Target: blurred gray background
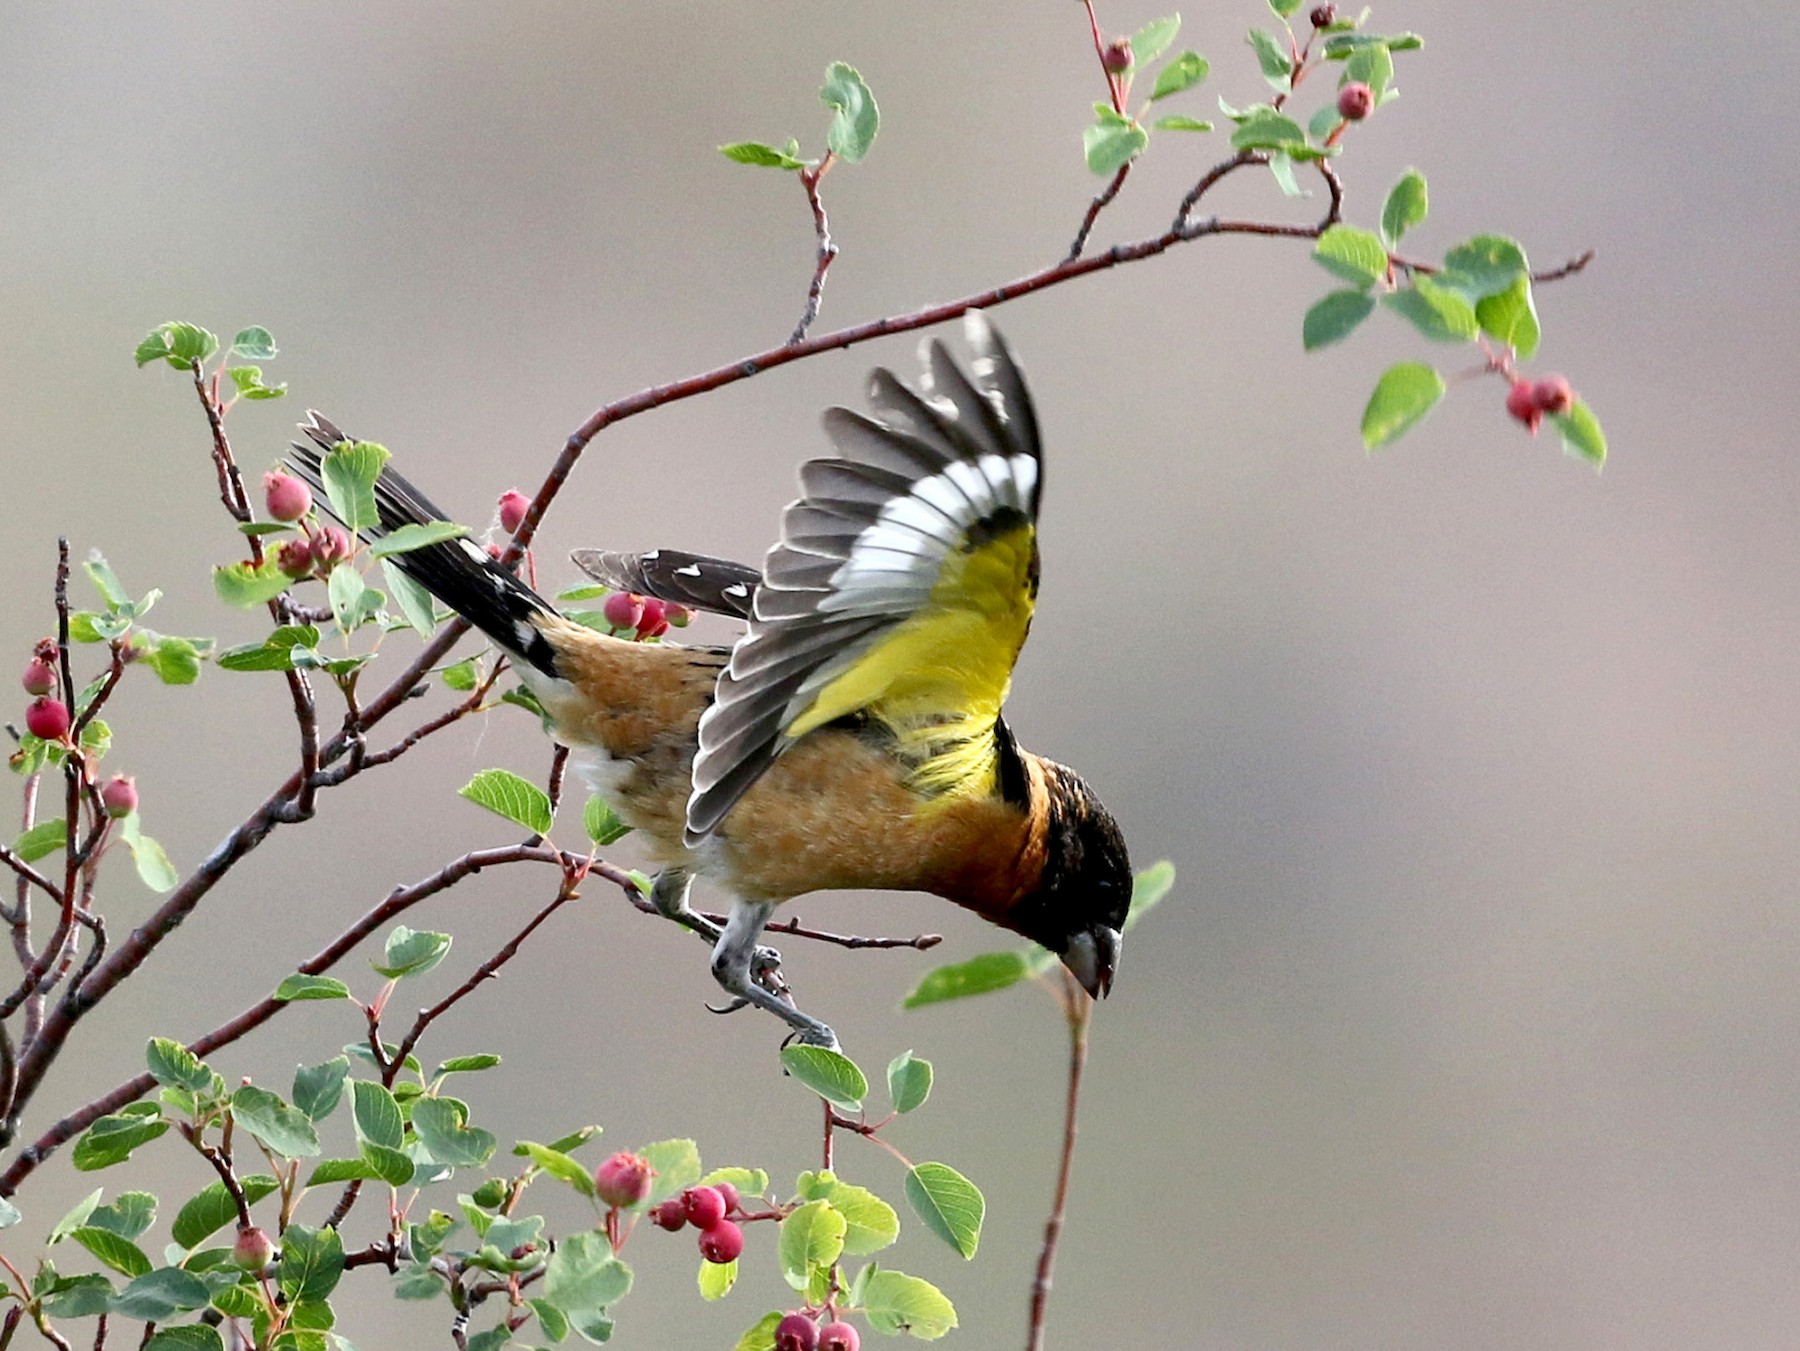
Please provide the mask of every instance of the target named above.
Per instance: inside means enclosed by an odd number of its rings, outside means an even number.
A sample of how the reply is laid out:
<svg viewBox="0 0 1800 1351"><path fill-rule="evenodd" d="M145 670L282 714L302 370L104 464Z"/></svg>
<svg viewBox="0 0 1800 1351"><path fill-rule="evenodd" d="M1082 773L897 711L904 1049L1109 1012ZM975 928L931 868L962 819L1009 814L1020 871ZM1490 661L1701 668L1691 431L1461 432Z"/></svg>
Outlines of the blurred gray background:
<svg viewBox="0 0 1800 1351"><path fill-rule="evenodd" d="M1116 995L1101 1011L1051 1344L1240 1348L1786 1347L1800 1318L1800 904L1796 904L1796 548L1794 188L1767 149L1788 117L1796 31L1704 7L1385 5L1375 26L1422 30L1427 50L1399 58L1400 99L1351 136L1341 165L1359 224L1409 164L1427 172L1434 212L1408 250L1428 256L1480 229L1516 234L1540 267L1597 247L1589 273L1539 293L1547 339L1533 369L1566 371L1606 423L1614 460L1599 476L1506 421L1499 381L1469 384L1391 451L1366 457L1355 428L1374 376L1399 356L1461 361L1386 320L1322 355L1302 356L1300 314L1332 284L1297 243L1215 240L1007 305L996 316L1030 369L1050 441L1043 600L1010 707L1025 744L1082 767L1127 826L1137 860L1174 859L1179 888L1131 946ZM0 315L11 335L0 408L9 584L0 644L17 665L48 628L54 537L104 549L131 588L164 587L156 627L245 643L267 623L214 602L207 570L239 549L215 499L203 420L180 376L130 366L136 340L164 319L274 330L290 400L238 408L230 424L247 469L267 468L308 405L390 448L446 509L479 525L508 486L534 487L567 433L602 402L778 343L797 317L814 249L798 185L715 154L728 139L823 141L817 81L831 58L860 66L885 114L874 154L825 185L839 244L821 323L830 328L975 291L1060 257L1093 190L1079 136L1101 87L1077 4L224 5L7 5L0 30ZM701 949L597 886L424 1048L502 1051L506 1065L464 1087L503 1141L600 1121L615 1148L692 1132L708 1161L765 1164L783 1185L817 1156L815 1105L778 1075L769 1020L714 1020ZM989 1225L973 1266L916 1233L891 1258L953 1294L967 1347L1017 1346L1057 1145L1064 1034L1034 991L902 1016L896 1001L928 966L995 946L991 930L922 898L835 896L799 903L802 918L846 931L947 934L931 956L785 946L797 989L872 1070L909 1046L938 1066L934 1101L892 1134L910 1156L949 1160L986 1188ZM144 1035L195 1036L243 1006L395 884L514 834L451 791L491 764L540 775L548 755L531 719L504 709L325 799L318 822L275 838L81 1032L28 1119L29 1131L140 1066ZM540 575L564 585L568 547L680 545L759 558L827 403L856 401L869 364L912 365L910 336L807 362L623 424L597 440L540 539ZM138 774L146 826L189 868L290 768L294 747L279 679L208 671L194 690L131 680L112 708L117 768ZM699 1304L689 1239L639 1235L619 1346L722 1347L784 1298L765 1233L754 1232L744 1282L721 1306ZM411 917L458 935L450 963L399 1006L435 998L550 894L547 876L517 869L467 884ZM1099 228L1098 245L1156 232L1222 140L1161 139ZM276 1085L358 1033L347 1005L305 1004L214 1063ZM1214 61L1186 112L1265 96L1242 32L1269 15L1250 0L1193 13L1181 38ZM448 1310L394 1304L368 1276L341 1329L365 1349L446 1346ZM20 1261L89 1179L62 1156L33 1178L3 1250ZM1216 199L1233 214L1311 218L1249 174ZM898 1199L901 1176L886 1155L845 1145L840 1170ZM135 1180L197 1189L205 1167L165 1143ZM122 863L107 905L117 934L153 904ZM1159 12L1106 6L1102 22L1126 32ZM545 1191L554 1224L580 1213Z"/></svg>

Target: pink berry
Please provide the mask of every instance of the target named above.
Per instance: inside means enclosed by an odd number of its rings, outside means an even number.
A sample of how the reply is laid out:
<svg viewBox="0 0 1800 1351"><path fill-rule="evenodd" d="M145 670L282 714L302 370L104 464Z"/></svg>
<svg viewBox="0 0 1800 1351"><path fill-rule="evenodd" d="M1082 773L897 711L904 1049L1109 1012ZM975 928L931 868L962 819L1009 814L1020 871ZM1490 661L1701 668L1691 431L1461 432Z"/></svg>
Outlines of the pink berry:
<svg viewBox="0 0 1800 1351"><path fill-rule="evenodd" d="M731 1221L722 1219L701 1233L699 1240L699 1250L704 1261L714 1264L726 1264L737 1260L744 1247L743 1232L739 1225Z"/></svg>
<svg viewBox="0 0 1800 1351"><path fill-rule="evenodd" d="M859 1351L859 1335L853 1325L843 1321L834 1321L819 1329L819 1351Z"/></svg>
<svg viewBox="0 0 1800 1351"><path fill-rule="evenodd" d="M1129 37L1120 36L1111 40L1102 51L1102 66L1110 74L1122 74L1130 70L1134 63L1134 55Z"/></svg>
<svg viewBox="0 0 1800 1351"><path fill-rule="evenodd" d="M652 1222L663 1229L673 1232L683 1229L687 1223L687 1216L685 1206L681 1198L677 1197L665 1201L653 1208L650 1213Z"/></svg>
<svg viewBox="0 0 1800 1351"><path fill-rule="evenodd" d="M1524 425L1535 435L1543 415L1537 404L1533 384L1527 380L1519 379L1512 384L1507 395L1505 404L1508 414Z"/></svg>
<svg viewBox="0 0 1800 1351"><path fill-rule="evenodd" d="M643 601L643 611L636 626L638 636L643 639L667 630L666 603L654 597L645 597Z"/></svg>
<svg viewBox="0 0 1800 1351"><path fill-rule="evenodd" d="M264 474L263 483L268 513L275 521L294 522L304 517L312 508L312 494L305 483L280 470L274 470Z"/></svg>
<svg viewBox="0 0 1800 1351"><path fill-rule="evenodd" d="M613 1155L598 1166L595 1176L596 1190L601 1200L611 1207L626 1207L638 1204L648 1196L655 1171L645 1159L627 1152L621 1152Z"/></svg>
<svg viewBox="0 0 1800 1351"><path fill-rule="evenodd" d="M697 1186L686 1190L681 1196L688 1221L695 1227L702 1230L710 1230L722 1220L726 1212L725 1200L716 1188L709 1186Z"/></svg>
<svg viewBox="0 0 1800 1351"><path fill-rule="evenodd" d="M1552 375L1540 379L1531 387L1534 406L1543 413L1557 415L1567 413L1573 405L1574 395L1571 387L1566 378L1560 375Z"/></svg>
<svg viewBox="0 0 1800 1351"><path fill-rule="evenodd" d="M72 725L68 707L59 700L48 697L39 697L28 706L25 719L27 728L34 736L46 741L62 741L67 735Z"/></svg>
<svg viewBox="0 0 1800 1351"><path fill-rule="evenodd" d="M624 592L613 592L606 597L602 605L602 612L608 624L616 630L636 630L643 616L644 598L634 593Z"/></svg>
<svg viewBox="0 0 1800 1351"><path fill-rule="evenodd" d="M498 515L501 529L509 535L517 532L524 520L531 500L514 488L505 492L498 500Z"/></svg>
<svg viewBox="0 0 1800 1351"><path fill-rule="evenodd" d="M719 1193L725 1204L725 1213L729 1214L738 1210L740 1205L740 1195L735 1186L726 1182L711 1184Z"/></svg>
<svg viewBox="0 0 1800 1351"><path fill-rule="evenodd" d="M328 525L321 528L311 540L311 551L320 572L328 572L339 562L349 558L354 550L354 545L349 536L341 527Z"/></svg>
<svg viewBox="0 0 1800 1351"><path fill-rule="evenodd" d="M22 686L28 694L38 697L50 694L56 687L56 677L54 669L48 664L34 659L26 667L21 680Z"/></svg>
<svg viewBox="0 0 1800 1351"><path fill-rule="evenodd" d="M1313 28L1322 29L1331 25L1336 19L1335 3L1326 3L1315 6L1310 12L1309 19Z"/></svg>
<svg viewBox="0 0 1800 1351"><path fill-rule="evenodd" d="M311 574L315 561L311 544L305 538L295 538L283 542L276 551L275 559L278 569L290 578L299 579Z"/></svg>
<svg viewBox="0 0 1800 1351"><path fill-rule="evenodd" d="M665 619L668 625L678 628L685 628L691 623L693 611L688 607L672 601L665 604Z"/></svg>
<svg viewBox="0 0 1800 1351"><path fill-rule="evenodd" d="M775 1329L774 1344L775 1351L816 1351L819 1337L819 1328L812 1318L801 1312L790 1312L783 1317Z"/></svg>
<svg viewBox="0 0 1800 1351"><path fill-rule="evenodd" d="M126 776L116 776L105 784L101 791L101 801L107 816L117 819L128 816L138 808L138 795L133 779Z"/></svg>
<svg viewBox="0 0 1800 1351"><path fill-rule="evenodd" d="M236 1266L246 1270L260 1270L268 1265L274 1254L274 1242L264 1229L254 1227L239 1229L232 1251L231 1259Z"/></svg>
<svg viewBox="0 0 1800 1351"><path fill-rule="evenodd" d="M1374 108L1375 100L1373 91L1368 84L1358 81L1347 82L1340 90L1337 99L1338 114L1347 121L1359 121L1367 117Z"/></svg>

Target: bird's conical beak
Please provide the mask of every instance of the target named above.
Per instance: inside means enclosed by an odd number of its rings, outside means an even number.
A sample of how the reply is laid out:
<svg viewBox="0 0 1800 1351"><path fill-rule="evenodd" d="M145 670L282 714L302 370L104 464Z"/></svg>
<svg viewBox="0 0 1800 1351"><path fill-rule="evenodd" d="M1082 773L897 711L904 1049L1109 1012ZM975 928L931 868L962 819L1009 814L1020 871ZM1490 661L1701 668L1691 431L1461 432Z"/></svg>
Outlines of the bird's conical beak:
<svg viewBox="0 0 1800 1351"><path fill-rule="evenodd" d="M1122 945L1122 934L1117 930L1100 925L1072 937L1062 957L1063 962L1086 991L1096 999L1104 998L1109 992L1118 966Z"/></svg>

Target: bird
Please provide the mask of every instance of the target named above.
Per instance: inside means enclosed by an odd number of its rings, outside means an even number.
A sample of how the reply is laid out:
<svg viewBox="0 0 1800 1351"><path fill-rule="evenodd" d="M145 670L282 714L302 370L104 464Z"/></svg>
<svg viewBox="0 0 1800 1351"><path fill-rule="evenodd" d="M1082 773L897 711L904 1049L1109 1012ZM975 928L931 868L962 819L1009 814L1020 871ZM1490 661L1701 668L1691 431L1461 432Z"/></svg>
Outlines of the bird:
<svg viewBox="0 0 1800 1351"><path fill-rule="evenodd" d="M778 904L807 893L848 888L928 891L1054 952L1092 998L1109 994L1119 963L1133 880L1122 829L1076 771L1021 748L1002 712L1039 590L1038 520L1043 461L1038 420L1025 379L1006 342L978 311L964 324L971 355L964 369L940 339L924 345L915 387L881 367L868 377L868 414L833 406L822 419L836 453L800 465L799 489L760 568L669 548L640 553L576 550L572 561L604 586L731 617L745 626L731 646L629 641L564 616L467 535L389 555L389 560L503 651L544 710L549 729L587 783L643 840L657 867L649 893L656 910L704 937L729 1009L756 1005L783 1020L798 1043L839 1049L832 1027L797 1008L779 972L780 955L757 941ZM430 500L385 464L373 490L380 524L362 529L365 540L447 518ZM292 468L321 489L325 456L352 439L314 411L293 446ZM693 911L687 898L694 877L709 879L732 897L723 926Z"/></svg>

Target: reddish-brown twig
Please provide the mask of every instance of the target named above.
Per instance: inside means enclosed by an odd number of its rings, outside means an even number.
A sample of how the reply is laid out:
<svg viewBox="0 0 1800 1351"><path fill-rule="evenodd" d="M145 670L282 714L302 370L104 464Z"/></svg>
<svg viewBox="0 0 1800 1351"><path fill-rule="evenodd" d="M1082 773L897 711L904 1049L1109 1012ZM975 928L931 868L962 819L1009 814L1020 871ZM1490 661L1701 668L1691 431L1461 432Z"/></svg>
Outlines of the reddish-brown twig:
<svg viewBox="0 0 1800 1351"><path fill-rule="evenodd" d="M1030 1298L1027 1351L1041 1351L1056 1251L1065 1219L1074 1151L1078 1133L1078 1113L1081 1085L1086 1059L1093 1002L1064 969L1060 998L1066 1017L1070 1038L1070 1059L1066 1094L1063 1141L1052 1208L1046 1227Z"/></svg>
<svg viewBox="0 0 1800 1351"><path fill-rule="evenodd" d="M801 342L819 314L826 275L839 250L830 235L828 219L820 191L820 183L834 162L834 154L828 151L816 168L799 170L799 177L806 194L813 217L817 246L815 268L802 315L788 341L792 344Z"/></svg>

